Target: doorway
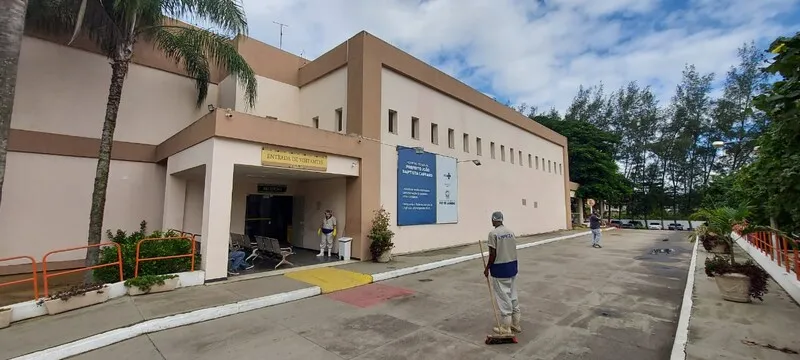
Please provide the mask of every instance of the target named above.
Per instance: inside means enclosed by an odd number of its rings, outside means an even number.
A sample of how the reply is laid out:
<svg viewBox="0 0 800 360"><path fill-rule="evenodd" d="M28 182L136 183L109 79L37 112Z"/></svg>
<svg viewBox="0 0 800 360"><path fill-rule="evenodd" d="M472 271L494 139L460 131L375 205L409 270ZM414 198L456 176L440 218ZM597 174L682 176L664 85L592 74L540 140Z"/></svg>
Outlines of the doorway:
<svg viewBox="0 0 800 360"><path fill-rule="evenodd" d="M292 196L251 194L247 196L246 204L245 223L245 233L252 238L254 236L263 236L278 239L283 247L289 245L290 236L290 229L292 228L293 208L294 202Z"/></svg>

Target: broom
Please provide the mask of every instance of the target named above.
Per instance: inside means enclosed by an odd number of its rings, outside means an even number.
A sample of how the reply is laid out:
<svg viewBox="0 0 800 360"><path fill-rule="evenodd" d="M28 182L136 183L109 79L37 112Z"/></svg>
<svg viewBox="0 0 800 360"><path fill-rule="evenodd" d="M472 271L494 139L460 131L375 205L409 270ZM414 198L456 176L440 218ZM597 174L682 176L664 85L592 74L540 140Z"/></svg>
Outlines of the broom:
<svg viewBox="0 0 800 360"><path fill-rule="evenodd" d="M486 336L485 344L489 345L500 344L518 343L516 336L514 334L502 335L492 334ZM489 289L490 298L492 305L493 312L495 317L498 329L501 327L495 297L491 285L490 285L488 277L486 277L487 286ZM483 253L482 243L480 240L478 241L481 253L481 257L485 268L486 268L486 261L485 257Z"/></svg>

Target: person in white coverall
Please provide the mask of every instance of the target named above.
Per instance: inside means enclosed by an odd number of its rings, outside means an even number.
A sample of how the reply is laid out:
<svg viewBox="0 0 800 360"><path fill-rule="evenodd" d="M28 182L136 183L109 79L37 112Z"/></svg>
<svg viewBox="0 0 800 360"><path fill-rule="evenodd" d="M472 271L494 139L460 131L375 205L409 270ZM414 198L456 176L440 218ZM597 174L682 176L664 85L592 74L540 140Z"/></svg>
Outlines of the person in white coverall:
<svg viewBox="0 0 800 360"><path fill-rule="evenodd" d="M332 210L326 210L324 218L320 227L318 230L318 234L321 236L320 253L316 256L322 257L327 249L327 256L331 257L331 251L333 246L333 242L335 238L337 230L337 220L332 214Z"/></svg>

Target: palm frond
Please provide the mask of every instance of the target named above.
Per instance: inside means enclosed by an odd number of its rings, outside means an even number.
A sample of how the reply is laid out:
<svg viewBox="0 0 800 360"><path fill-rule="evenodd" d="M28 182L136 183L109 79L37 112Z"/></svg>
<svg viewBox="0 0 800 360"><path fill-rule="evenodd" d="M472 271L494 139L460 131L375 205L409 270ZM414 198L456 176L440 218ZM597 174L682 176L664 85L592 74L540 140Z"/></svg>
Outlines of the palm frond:
<svg viewBox="0 0 800 360"><path fill-rule="evenodd" d="M198 93L197 106L202 106L208 94L208 84L211 79L211 67L219 68L236 77L245 92L246 103L249 109L254 106L257 98L257 85L254 72L237 50L230 38L202 29L186 27L165 27L153 28L147 35L154 41L154 45L178 64L182 64L188 75L196 79Z"/></svg>
<svg viewBox="0 0 800 360"><path fill-rule="evenodd" d="M30 0L28 10L26 14L26 26L40 32L60 36L66 34L73 34L82 33L87 35L107 56L111 56L113 52L123 39L130 35L125 33L119 26L112 0L86 0L84 9L83 0Z"/></svg>
<svg viewBox="0 0 800 360"><path fill-rule="evenodd" d="M161 10L165 16L177 18L182 18L189 17L195 20L200 20L219 28L223 33L232 37L241 34L246 35L248 30L247 20L240 0L160 0L162 4Z"/></svg>

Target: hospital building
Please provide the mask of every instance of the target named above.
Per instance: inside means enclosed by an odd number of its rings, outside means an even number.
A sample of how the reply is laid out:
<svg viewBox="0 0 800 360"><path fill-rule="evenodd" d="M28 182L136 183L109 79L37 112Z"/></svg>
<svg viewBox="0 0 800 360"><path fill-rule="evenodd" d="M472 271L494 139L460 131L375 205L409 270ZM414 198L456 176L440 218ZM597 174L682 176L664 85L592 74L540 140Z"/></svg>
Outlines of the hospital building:
<svg viewBox="0 0 800 360"><path fill-rule="evenodd" d="M258 101L250 108L236 79L219 70L213 73L207 101L198 107L195 83L178 66L144 41L136 44L134 60L126 79L116 128L103 229L136 231L144 219L151 229L175 229L198 234L206 281L225 278L231 234L277 238L283 246L292 246L298 258L314 259L321 243L317 231L327 208L338 218L338 237L352 237L352 257L370 260L368 233L375 210L384 207L391 215L395 255L472 244L487 236L492 211L503 211L506 224L518 235L545 233L571 227L570 190L567 139L367 32L361 32L312 61L246 37L235 38L236 45L257 75ZM99 143L104 118L111 71L108 60L86 40L66 46L67 39L28 33L23 41L14 105L4 191L0 213L0 258L28 254L38 259L51 250L85 246ZM49 260L49 270L82 267L85 251L59 253ZM21 264L0 264L0 275L21 273L31 268Z"/></svg>

